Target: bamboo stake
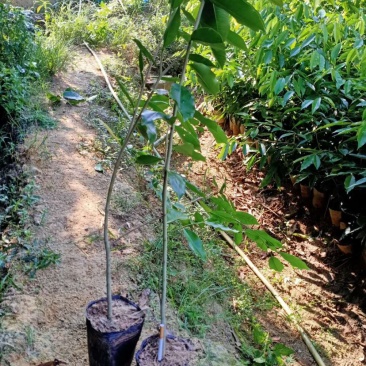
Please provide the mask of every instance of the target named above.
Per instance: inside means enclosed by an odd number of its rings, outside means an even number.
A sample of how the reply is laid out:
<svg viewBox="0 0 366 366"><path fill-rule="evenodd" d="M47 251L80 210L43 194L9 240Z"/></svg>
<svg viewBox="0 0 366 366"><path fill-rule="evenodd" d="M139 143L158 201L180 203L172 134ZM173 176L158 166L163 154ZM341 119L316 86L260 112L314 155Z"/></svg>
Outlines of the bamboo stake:
<svg viewBox="0 0 366 366"><path fill-rule="evenodd" d="M105 79L109 89L114 98L128 120L131 121L132 118L127 111L127 110L122 103L117 94L114 90L111 84L107 74L99 58L96 53L92 50L86 42L83 43L86 47L91 53L95 58Z"/></svg>
<svg viewBox="0 0 366 366"><path fill-rule="evenodd" d="M308 348L310 352L319 366L325 366L325 364L321 357L313 345L306 333L297 320L293 317L294 313L280 295L277 291L272 285L264 276L249 258L233 241L225 232L219 231L220 235L225 239L232 249L234 249L242 258L246 262L250 268L257 276L272 294L275 298L280 304L286 313L292 320L295 326L299 332L304 342Z"/></svg>

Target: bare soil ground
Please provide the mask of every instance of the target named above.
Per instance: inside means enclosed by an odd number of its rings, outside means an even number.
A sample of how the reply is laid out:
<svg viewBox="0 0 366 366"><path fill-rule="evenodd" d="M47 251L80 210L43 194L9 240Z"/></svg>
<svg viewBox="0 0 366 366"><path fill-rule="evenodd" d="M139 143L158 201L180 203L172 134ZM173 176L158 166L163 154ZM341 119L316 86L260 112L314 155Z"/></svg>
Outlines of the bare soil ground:
<svg viewBox="0 0 366 366"><path fill-rule="evenodd" d="M85 307L88 302L105 296L104 271L104 251L101 233L105 198L110 178L110 172L99 173L95 168L100 159L93 148L96 134L89 122L91 105L85 104L74 106L63 104L52 112L59 124L57 129L47 132L39 132L29 137L25 145L28 152L28 169L35 175L40 201L34 209L34 229L36 237L51 249L61 255L60 264L38 272L33 280L17 278L22 287L8 293L2 305L6 310L0 341L12 344L14 349L2 358L2 365L19 366L38 365L56 358L71 365L88 366L85 319ZM206 134L202 138L203 154L210 156L206 164L199 163L186 168L191 178L201 185L212 186L212 176L222 182L227 178L228 187L226 192L239 208L255 215L266 230L285 242L290 252L304 258L312 269L306 272L289 269L277 275L268 269L266 256L252 246L243 247L276 287L292 308L297 311L299 318L325 359L326 365L345 366L359 366L365 364L365 281L358 263L339 254L334 246L312 235L311 210L289 189L283 191L258 189L260 174L247 174L241 162L242 156L235 154L225 163L217 162L213 139ZM117 238L126 230L130 233L127 237L113 241L113 266L114 292L129 295L136 292L136 285L126 269L126 261L138 254L142 241L155 237L153 228L143 223L152 215L160 215L152 209L153 201L137 199L134 208L125 212L114 211L111 220L111 234ZM256 314L273 339L295 349L296 365L309 366L315 363L296 331L279 308ZM92 56L86 50L79 50L74 68L54 79L53 92L61 95L67 86L86 94L92 82L105 89L105 83ZM124 166L119 176L115 194L121 197L140 197L138 179L133 167ZM225 355L214 365L237 365L229 356L234 347L227 338L220 343L212 343L212 347ZM265 293L265 288L244 263L237 275ZM141 339L153 333L157 323L156 313L150 311ZM284 216L293 211L298 213L290 219ZM174 327L174 313L170 312L169 317ZM143 227L139 230L130 231L133 227ZM155 294L153 302L159 303ZM293 233L303 234L301 238Z"/></svg>

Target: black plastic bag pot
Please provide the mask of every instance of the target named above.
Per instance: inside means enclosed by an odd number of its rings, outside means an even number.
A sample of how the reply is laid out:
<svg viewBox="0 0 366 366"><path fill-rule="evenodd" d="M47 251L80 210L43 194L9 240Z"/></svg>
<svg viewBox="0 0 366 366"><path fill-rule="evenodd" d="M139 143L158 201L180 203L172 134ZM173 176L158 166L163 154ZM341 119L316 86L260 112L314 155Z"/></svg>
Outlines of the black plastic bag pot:
<svg viewBox="0 0 366 366"><path fill-rule="evenodd" d="M189 366L191 358L196 350L193 344L190 340L186 340L181 338L170 335L167 336L166 352L169 352L169 340L176 341L181 343L181 348L177 353L175 349L172 352L174 360L171 362L165 360L161 361L166 365L172 364L177 365L178 359L179 358L181 362L180 365L185 366ZM150 353L152 359L155 360L151 361L151 365L155 364L154 361L157 360L157 352L159 339L159 335L154 335L145 339L142 343L140 348L136 354L135 358L137 366L141 366L142 354L147 351L148 352L147 348L153 348L153 352ZM144 364L146 366L146 359ZM181 354L184 353L184 355Z"/></svg>
<svg viewBox="0 0 366 366"><path fill-rule="evenodd" d="M87 331L89 362L89 366L130 366L132 362L135 350L135 348L140 336L144 322L144 317L141 317L141 321L137 320L136 324L132 325L127 329L122 331L103 333L93 328L89 319L86 319ZM138 311L142 310L138 306L127 299L119 295L112 296L112 300L121 300L135 307ZM87 310L94 304L102 301L106 301L106 297L102 299L88 303Z"/></svg>

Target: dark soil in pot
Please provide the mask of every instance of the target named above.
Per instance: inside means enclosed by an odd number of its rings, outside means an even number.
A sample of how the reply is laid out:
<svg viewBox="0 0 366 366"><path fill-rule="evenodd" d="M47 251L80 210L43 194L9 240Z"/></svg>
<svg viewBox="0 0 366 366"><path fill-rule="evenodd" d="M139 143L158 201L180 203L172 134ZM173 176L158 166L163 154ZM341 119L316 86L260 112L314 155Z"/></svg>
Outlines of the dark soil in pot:
<svg viewBox="0 0 366 366"><path fill-rule="evenodd" d="M144 340L139 351L137 352L136 357L137 366L150 366L154 365L165 366L194 366L198 361L199 357L199 353L195 345L189 340L172 336L168 336L166 340L166 345L165 356L162 362L158 363L157 359L159 336L155 335Z"/></svg>
<svg viewBox="0 0 366 366"><path fill-rule="evenodd" d="M144 320L144 314L138 306L121 296L113 296L112 309L112 319L108 321L107 314L107 300L104 298L90 303L86 311L88 340L89 362L90 366L127 366L131 365L136 345L140 336Z"/></svg>

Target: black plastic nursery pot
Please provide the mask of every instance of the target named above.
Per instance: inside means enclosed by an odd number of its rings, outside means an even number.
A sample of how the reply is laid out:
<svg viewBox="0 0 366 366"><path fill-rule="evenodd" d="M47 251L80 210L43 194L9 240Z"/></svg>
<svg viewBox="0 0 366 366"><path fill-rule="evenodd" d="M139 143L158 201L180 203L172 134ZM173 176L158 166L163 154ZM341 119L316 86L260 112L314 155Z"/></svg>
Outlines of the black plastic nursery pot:
<svg viewBox="0 0 366 366"><path fill-rule="evenodd" d="M130 366L132 362L136 346L140 336L144 322L144 315L141 319L137 319L135 324L126 329L121 331L103 332L94 329L89 319L86 317L87 332L89 363L90 366ZM111 300L121 300L126 303L135 307L138 312L142 310L135 304L126 298L119 295L114 295ZM93 305L99 302L106 301L106 297L98 300L90 302L87 307L87 310Z"/></svg>
<svg viewBox="0 0 366 366"><path fill-rule="evenodd" d="M181 350L176 352L176 346L172 353L174 358L171 362L167 359L164 359L161 363L162 366L178 365L181 366L190 366L193 353L196 351L193 345L189 339L187 340L177 337L171 335L167 335L166 352L167 354L169 351L169 341L181 342ZM159 335L154 335L145 339L142 343L140 348L137 352L135 358L137 366L151 366L157 364L157 355L158 349ZM149 362L144 355L145 352L149 352L150 360ZM186 352L187 358L182 357L182 350Z"/></svg>

